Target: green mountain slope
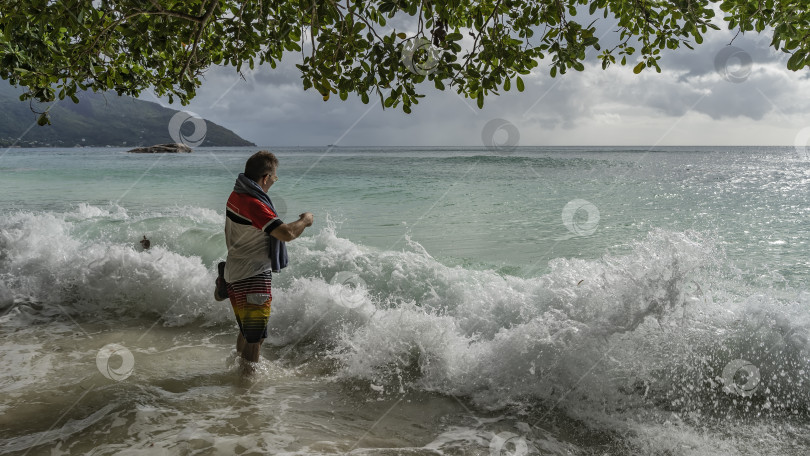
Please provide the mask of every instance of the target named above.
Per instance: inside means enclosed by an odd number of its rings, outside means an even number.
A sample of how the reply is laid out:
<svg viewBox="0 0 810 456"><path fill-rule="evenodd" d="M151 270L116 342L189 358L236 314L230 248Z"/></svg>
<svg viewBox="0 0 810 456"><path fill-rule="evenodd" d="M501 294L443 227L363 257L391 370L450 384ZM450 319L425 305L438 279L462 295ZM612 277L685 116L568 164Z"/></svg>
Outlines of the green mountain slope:
<svg viewBox="0 0 810 456"><path fill-rule="evenodd" d="M86 92L78 94L80 101L77 105L69 99L56 102L49 111L52 125L40 126L36 124L38 115L31 111L29 103L20 101L19 96L24 90L0 81L0 147L18 146L29 147L117 146L132 147L174 142L169 132L169 121L178 110L166 108L156 103L125 97L119 97L114 92L100 93ZM199 146L256 146L228 129L206 120L205 140ZM187 121L181 128L182 135L189 136L195 134L194 125ZM45 106L35 106L36 111L44 111Z"/></svg>

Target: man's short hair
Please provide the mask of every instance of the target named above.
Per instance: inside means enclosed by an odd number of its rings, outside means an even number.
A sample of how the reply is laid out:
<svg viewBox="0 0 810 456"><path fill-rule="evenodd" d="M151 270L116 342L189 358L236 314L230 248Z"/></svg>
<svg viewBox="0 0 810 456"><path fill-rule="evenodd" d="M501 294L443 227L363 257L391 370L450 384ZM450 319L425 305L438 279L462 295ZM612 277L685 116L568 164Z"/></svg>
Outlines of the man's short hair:
<svg viewBox="0 0 810 456"><path fill-rule="evenodd" d="M278 165L278 160L273 153L264 150L256 153L247 160L244 173L247 177L257 182L264 176L273 173L276 169Z"/></svg>

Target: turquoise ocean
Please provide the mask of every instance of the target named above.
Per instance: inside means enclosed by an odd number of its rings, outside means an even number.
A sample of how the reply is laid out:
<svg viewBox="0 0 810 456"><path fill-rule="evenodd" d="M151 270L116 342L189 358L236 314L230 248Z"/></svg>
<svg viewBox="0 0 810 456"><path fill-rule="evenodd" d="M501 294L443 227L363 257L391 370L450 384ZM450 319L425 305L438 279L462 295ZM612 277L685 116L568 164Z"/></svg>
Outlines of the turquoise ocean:
<svg viewBox="0 0 810 456"><path fill-rule="evenodd" d="M120 148L14 149L0 151L0 453L123 455L185 454L526 455L807 455L810 445L810 157L789 147L575 148L381 148L268 148L280 158L279 180L268 192L285 222L312 211L316 223L289 246L290 266L273 277L273 310L258 372L243 378L234 350L237 328L229 304L213 300L216 264L225 258L224 204L247 157L260 148L198 148L193 154L129 154ZM152 242L148 251L138 243L145 235Z"/></svg>

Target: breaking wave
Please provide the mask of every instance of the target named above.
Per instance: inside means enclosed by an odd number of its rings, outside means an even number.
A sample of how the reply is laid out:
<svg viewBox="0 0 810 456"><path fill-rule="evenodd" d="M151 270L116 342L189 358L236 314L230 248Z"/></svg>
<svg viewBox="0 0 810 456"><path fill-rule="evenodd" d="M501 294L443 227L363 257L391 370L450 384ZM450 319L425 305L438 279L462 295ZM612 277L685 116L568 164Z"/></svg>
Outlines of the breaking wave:
<svg viewBox="0 0 810 456"><path fill-rule="evenodd" d="M555 259L543 275L520 277L441 264L413 240L402 251L386 251L362 246L340 237L333 223L290 244L291 266L274 278L274 299L268 343L289 360L326 359L328 375L340 381L363 382L384 395L414 389L467 397L480 406L494 409L533 402L570 410L620 410L653 403L660 409L696 412L709 416L806 413L810 398L810 312L810 293L783 294L742 285L713 239L696 232L651 231L645 238L627 244L621 254L605 252L599 259ZM0 221L0 324L7 327L69 316L78 319L140 317L159 319L166 326L234 324L229 305L212 300L215 263L225 256L222 214L203 208L178 208L135 215L118 206L104 208L82 205L66 213L13 212ZM153 247L144 251L137 242L145 234L151 237Z"/></svg>

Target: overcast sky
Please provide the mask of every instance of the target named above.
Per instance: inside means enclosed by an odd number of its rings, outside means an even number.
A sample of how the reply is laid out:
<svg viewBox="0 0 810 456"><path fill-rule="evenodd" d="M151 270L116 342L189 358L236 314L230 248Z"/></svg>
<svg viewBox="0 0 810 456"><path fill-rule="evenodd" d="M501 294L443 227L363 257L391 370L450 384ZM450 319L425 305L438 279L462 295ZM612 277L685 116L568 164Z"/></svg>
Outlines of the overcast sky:
<svg viewBox="0 0 810 456"><path fill-rule="evenodd" d="M524 76L525 92L512 91L489 97L480 111L473 100L463 98L452 91L436 91L430 83L423 84L424 97L409 115L399 109L383 109L374 99L366 106L353 94L344 102L334 95L326 103L315 90L304 91L295 65L301 56L291 55L275 70L266 65L248 73L245 81L231 68L211 68L191 105L169 104L146 92L140 99L156 101L173 108L191 111L226 127L261 146L320 146L331 144L346 146L423 146L482 145L481 131L489 120L503 118L517 126L521 146L578 145L794 145L800 132L810 125L810 70L793 72L786 69L787 56L768 47L772 36L751 34L736 38L731 49L727 46L733 35L726 31L711 31L695 50L664 51L660 74L648 69L639 75L632 74L633 63L625 67L614 65L604 70L592 54L583 73L573 71L553 79L548 74L550 59L543 60L531 75ZM506 133L500 131L496 140L504 140Z"/></svg>

